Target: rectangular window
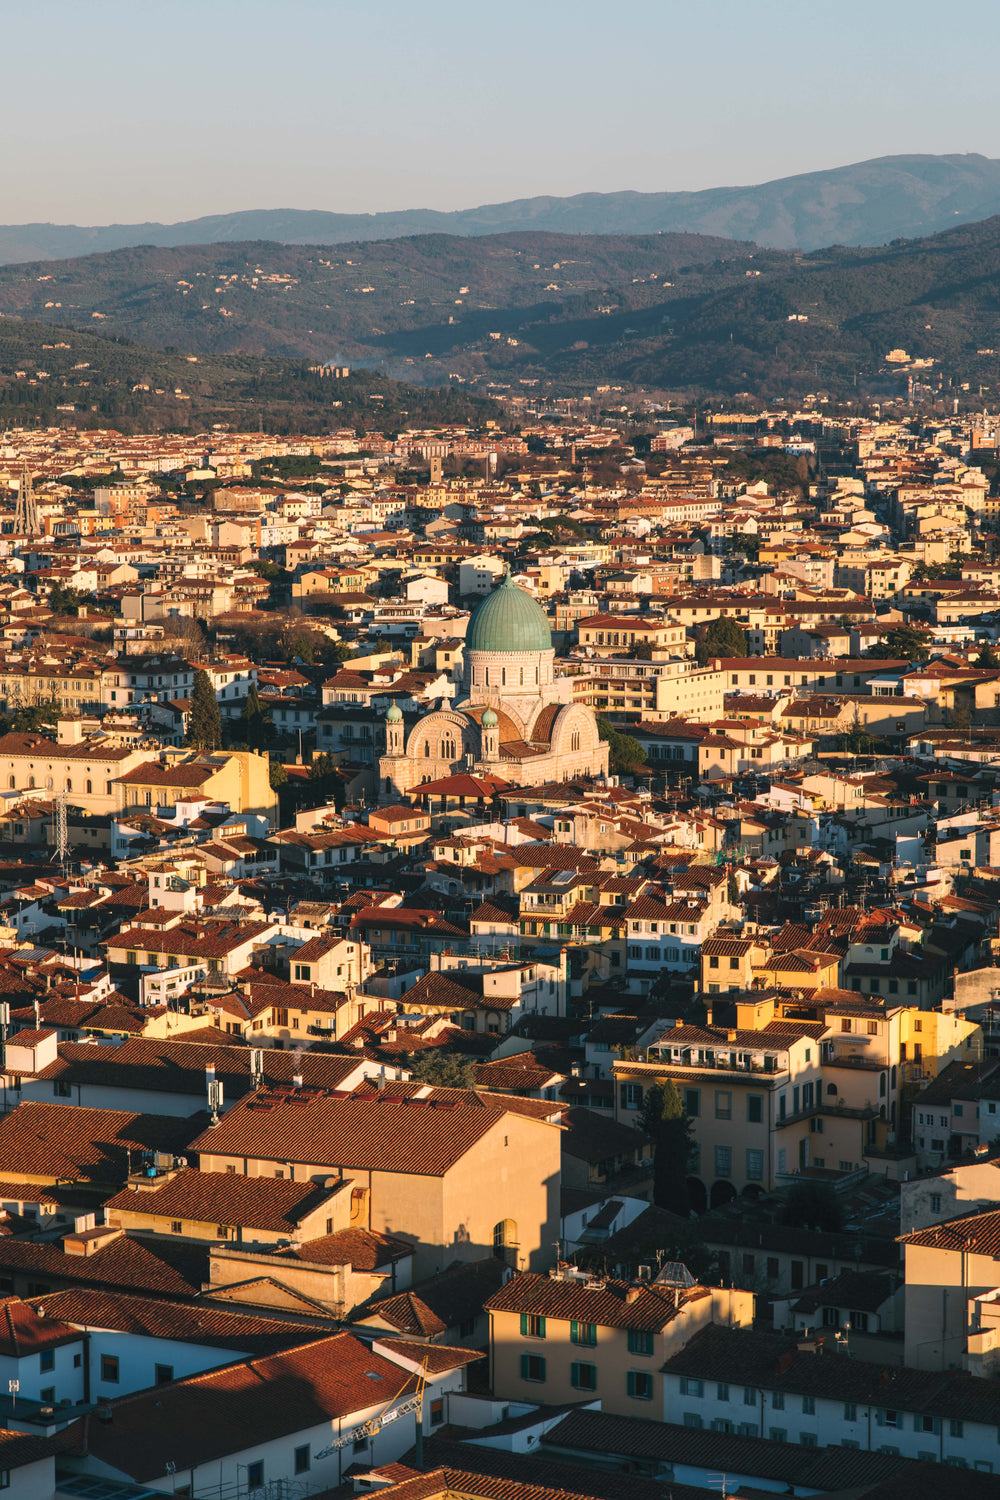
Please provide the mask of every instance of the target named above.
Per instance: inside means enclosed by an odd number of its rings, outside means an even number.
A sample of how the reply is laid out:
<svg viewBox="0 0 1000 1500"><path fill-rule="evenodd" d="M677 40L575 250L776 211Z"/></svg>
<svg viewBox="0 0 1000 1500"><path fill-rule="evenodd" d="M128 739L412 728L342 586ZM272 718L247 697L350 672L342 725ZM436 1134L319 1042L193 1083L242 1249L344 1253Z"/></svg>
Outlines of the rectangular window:
<svg viewBox="0 0 1000 1500"><path fill-rule="evenodd" d="M55 1363L55 1351L51 1350L43 1350L40 1354L40 1372L45 1373L53 1370Z"/></svg>
<svg viewBox="0 0 1000 1500"><path fill-rule="evenodd" d="M627 1336L628 1353L646 1356L652 1356L654 1352L654 1336L652 1331L629 1329Z"/></svg>
<svg viewBox="0 0 1000 1500"><path fill-rule="evenodd" d="M730 1091L717 1091L715 1093L715 1118L729 1121L732 1117L732 1095Z"/></svg>
<svg viewBox="0 0 1000 1500"><path fill-rule="evenodd" d="M119 1383L119 1361L118 1356L102 1355L100 1362L100 1378L102 1383Z"/></svg>
<svg viewBox="0 0 1000 1500"><path fill-rule="evenodd" d="M684 1113L691 1118L698 1118L700 1115L700 1089L694 1088L688 1088L684 1090Z"/></svg>
<svg viewBox="0 0 1000 1500"><path fill-rule="evenodd" d="M758 1094L749 1094L746 1099L747 1109L747 1121L751 1123L761 1123L763 1120L763 1096Z"/></svg>
<svg viewBox="0 0 1000 1500"><path fill-rule="evenodd" d="M630 1397L640 1400L653 1400L653 1375L647 1371L628 1371L627 1376L627 1392Z"/></svg>
<svg viewBox="0 0 1000 1500"><path fill-rule="evenodd" d="M432 1426L441 1425L444 1420L444 1402L443 1398L438 1398L430 1402L430 1418Z"/></svg>
<svg viewBox="0 0 1000 1500"><path fill-rule="evenodd" d="M746 1177L748 1181L759 1181L763 1180L764 1160L764 1154L762 1150L747 1149L746 1154Z"/></svg>
<svg viewBox="0 0 1000 1500"><path fill-rule="evenodd" d="M573 1388L586 1391L595 1391L597 1384L597 1368L594 1363L574 1362L571 1365L571 1384Z"/></svg>
<svg viewBox="0 0 1000 1500"><path fill-rule="evenodd" d="M536 1383L543 1383L546 1378L546 1361L544 1357L531 1354L523 1354L521 1358L521 1376L524 1381Z"/></svg>
<svg viewBox="0 0 1000 1500"><path fill-rule="evenodd" d="M294 1462L294 1474L300 1474L309 1472L311 1465L311 1453L309 1444L304 1444L297 1447L293 1450Z"/></svg>
<svg viewBox="0 0 1000 1500"><path fill-rule="evenodd" d="M595 1324L584 1322L571 1321L571 1341L575 1344L587 1346L595 1346L597 1342L597 1328Z"/></svg>
<svg viewBox="0 0 1000 1500"><path fill-rule="evenodd" d="M716 1399L721 1402L729 1402L729 1387L727 1383L719 1383L717 1386Z"/></svg>
<svg viewBox="0 0 1000 1500"><path fill-rule="evenodd" d="M704 1393L703 1381L697 1379L686 1377L681 1377L680 1384L680 1394L701 1398Z"/></svg>
<svg viewBox="0 0 1000 1500"><path fill-rule="evenodd" d="M546 1338L546 1320L544 1316L522 1313L520 1317L520 1329L522 1337L528 1337L542 1339Z"/></svg>
<svg viewBox="0 0 1000 1500"><path fill-rule="evenodd" d="M683 1414L683 1425L688 1428L699 1429L703 1428L703 1420L701 1416L697 1414L688 1412Z"/></svg>
<svg viewBox="0 0 1000 1500"><path fill-rule="evenodd" d="M249 1489L259 1488L263 1486L264 1478L264 1465L262 1460L258 1460L251 1463L246 1466L247 1485Z"/></svg>
<svg viewBox="0 0 1000 1500"><path fill-rule="evenodd" d="M771 1405L773 1410L784 1410L784 1392L773 1392L771 1399Z"/></svg>
<svg viewBox="0 0 1000 1500"><path fill-rule="evenodd" d="M853 1422L857 1420L857 1407L855 1403L851 1402L846 1402L844 1408L844 1421Z"/></svg>
<svg viewBox="0 0 1000 1500"><path fill-rule="evenodd" d="M172 1382L174 1378L174 1367L170 1365L158 1363L154 1365L154 1384L160 1385Z"/></svg>
<svg viewBox="0 0 1000 1500"><path fill-rule="evenodd" d="M757 1393L755 1387L745 1387L743 1398L745 1406L756 1406L756 1399Z"/></svg>
<svg viewBox="0 0 1000 1500"><path fill-rule="evenodd" d="M715 1166L715 1176L722 1178L732 1177L732 1148L728 1146L716 1146L714 1150Z"/></svg>
<svg viewBox="0 0 1000 1500"><path fill-rule="evenodd" d="M773 1428L769 1428L769 1437L771 1441L783 1443L787 1441L787 1429Z"/></svg>
<svg viewBox="0 0 1000 1500"><path fill-rule="evenodd" d="M810 1415L815 1415L815 1398L809 1395L805 1395L802 1401L802 1408L803 1414Z"/></svg>

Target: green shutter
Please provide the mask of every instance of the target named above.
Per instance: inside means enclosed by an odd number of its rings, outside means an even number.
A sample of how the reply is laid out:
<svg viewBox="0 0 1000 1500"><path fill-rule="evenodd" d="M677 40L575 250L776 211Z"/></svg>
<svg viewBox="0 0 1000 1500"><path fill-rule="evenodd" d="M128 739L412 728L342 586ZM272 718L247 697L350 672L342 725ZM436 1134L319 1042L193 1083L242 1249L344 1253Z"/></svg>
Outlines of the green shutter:
<svg viewBox="0 0 1000 1500"><path fill-rule="evenodd" d="M530 1356L523 1354L520 1359L520 1371L522 1380L526 1380L529 1378L528 1371L528 1364Z"/></svg>
<svg viewBox="0 0 1000 1500"><path fill-rule="evenodd" d="M522 1337L527 1337L529 1334L529 1315L523 1312L520 1316L520 1332Z"/></svg>
<svg viewBox="0 0 1000 1500"><path fill-rule="evenodd" d="M580 1366L578 1362L572 1362L571 1367L571 1385L575 1388L579 1388L580 1384Z"/></svg>

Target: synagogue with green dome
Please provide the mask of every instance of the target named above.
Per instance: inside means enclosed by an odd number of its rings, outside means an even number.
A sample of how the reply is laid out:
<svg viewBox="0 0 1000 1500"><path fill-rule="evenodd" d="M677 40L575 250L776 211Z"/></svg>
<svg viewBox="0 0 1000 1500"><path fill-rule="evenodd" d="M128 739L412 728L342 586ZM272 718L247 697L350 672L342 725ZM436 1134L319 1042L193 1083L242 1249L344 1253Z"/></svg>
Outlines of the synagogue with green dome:
<svg viewBox="0 0 1000 1500"><path fill-rule="evenodd" d="M462 772L496 777L512 784L525 786L607 774L609 747L600 740L593 710L573 701L573 679L556 675L550 628L543 608L517 583L508 569L501 583L476 606L465 635L462 691L455 703L426 713L408 732L399 707L392 707L386 717L386 751L380 761L380 800L391 803L416 786Z"/></svg>

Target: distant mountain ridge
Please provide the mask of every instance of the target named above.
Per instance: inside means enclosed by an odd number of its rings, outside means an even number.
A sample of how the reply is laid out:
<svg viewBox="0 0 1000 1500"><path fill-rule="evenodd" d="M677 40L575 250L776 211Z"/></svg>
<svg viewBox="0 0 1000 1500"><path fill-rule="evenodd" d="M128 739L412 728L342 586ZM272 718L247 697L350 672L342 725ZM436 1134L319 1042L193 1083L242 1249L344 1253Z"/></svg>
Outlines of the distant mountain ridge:
<svg viewBox="0 0 1000 1500"><path fill-rule="evenodd" d="M138 246L171 247L266 240L292 245L337 244L430 234L477 236L527 231L628 235L682 232L753 241L765 247L810 250L833 244L876 246L901 237L923 236L1000 213L1000 161L977 154L892 156L747 186L713 188L692 192L636 192L586 193L569 197L541 196L450 212L418 209L362 214L290 209L251 210L170 224L152 223L87 227L47 224L0 226L0 264L73 257Z"/></svg>

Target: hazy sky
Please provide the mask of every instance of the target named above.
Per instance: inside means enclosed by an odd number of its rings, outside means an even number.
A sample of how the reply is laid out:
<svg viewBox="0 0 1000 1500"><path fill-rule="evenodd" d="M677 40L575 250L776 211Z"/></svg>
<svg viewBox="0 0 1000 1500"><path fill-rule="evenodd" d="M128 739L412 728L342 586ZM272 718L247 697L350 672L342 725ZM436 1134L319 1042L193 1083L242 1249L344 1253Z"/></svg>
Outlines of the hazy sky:
<svg viewBox="0 0 1000 1500"><path fill-rule="evenodd" d="M413 207L457 208L541 193L683 189L752 182L891 153L972 151L1000 157L1000 124L989 85L1000 42L1000 9L995 0L964 0L945 7L924 0L635 0L616 5L604 0L427 0L421 5L394 0L37 0L16 7L8 0L0 12L3 142L0 158L0 223L168 221L248 208L319 208L352 212Z"/></svg>

